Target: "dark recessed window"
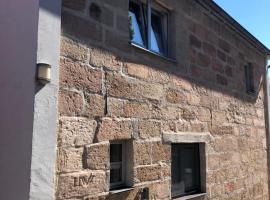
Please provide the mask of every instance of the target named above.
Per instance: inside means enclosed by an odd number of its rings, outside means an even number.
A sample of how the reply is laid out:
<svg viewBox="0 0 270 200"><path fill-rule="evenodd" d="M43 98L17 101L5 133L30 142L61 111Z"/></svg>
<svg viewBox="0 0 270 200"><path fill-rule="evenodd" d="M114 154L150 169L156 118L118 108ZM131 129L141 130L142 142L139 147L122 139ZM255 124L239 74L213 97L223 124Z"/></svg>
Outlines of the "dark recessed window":
<svg viewBox="0 0 270 200"><path fill-rule="evenodd" d="M255 92L254 85L254 68L252 64L250 63L248 63L245 67L245 74L246 88L246 92L249 93L253 93Z"/></svg>
<svg viewBox="0 0 270 200"><path fill-rule="evenodd" d="M111 143L110 146L110 189L114 189L119 188L125 186L125 173L126 175L125 168L125 157L124 155L125 151L125 147L124 143L118 142L120 143Z"/></svg>
<svg viewBox="0 0 270 200"><path fill-rule="evenodd" d="M177 197L194 194L201 192L200 179L200 163L199 148L199 144L172 144L172 164L171 168L172 174L172 188L171 186L172 192L172 197Z"/></svg>
<svg viewBox="0 0 270 200"><path fill-rule="evenodd" d="M140 0L135 1L130 1L129 6L130 28L130 38L132 43L133 43L163 56L168 56L168 12L164 9L155 4L151 1L146 1L149 3L144 3Z"/></svg>

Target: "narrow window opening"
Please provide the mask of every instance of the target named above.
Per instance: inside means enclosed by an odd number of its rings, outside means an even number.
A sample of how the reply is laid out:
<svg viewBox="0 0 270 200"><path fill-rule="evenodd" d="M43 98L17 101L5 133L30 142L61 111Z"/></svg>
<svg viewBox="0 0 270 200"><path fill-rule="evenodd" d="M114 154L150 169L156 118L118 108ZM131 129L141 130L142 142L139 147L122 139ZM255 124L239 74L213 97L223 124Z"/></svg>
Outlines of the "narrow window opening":
<svg viewBox="0 0 270 200"><path fill-rule="evenodd" d="M249 93L253 93L255 92L254 83L254 68L252 64L250 63L248 63L245 67L245 74L246 88L246 92Z"/></svg>
<svg viewBox="0 0 270 200"><path fill-rule="evenodd" d="M124 143L120 142L118 143L111 143L110 146L110 189L114 189L122 187L125 185L125 165L124 167L125 159L124 153L125 151L125 147Z"/></svg>
<svg viewBox="0 0 270 200"><path fill-rule="evenodd" d="M179 197L193 194L200 193L201 191L200 176L200 159L199 144L193 143L195 144L172 144L172 169L171 167L172 173L172 197Z"/></svg>
<svg viewBox="0 0 270 200"><path fill-rule="evenodd" d="M159 8L154 7L154 3L150 0L146 1L148 2L143 4L141 0L135 1L130 1L129 7L130 27L131 42L142 47L147 49L155 53L159 54L163 56L168 56L168 14L167 10Z"/></svg>

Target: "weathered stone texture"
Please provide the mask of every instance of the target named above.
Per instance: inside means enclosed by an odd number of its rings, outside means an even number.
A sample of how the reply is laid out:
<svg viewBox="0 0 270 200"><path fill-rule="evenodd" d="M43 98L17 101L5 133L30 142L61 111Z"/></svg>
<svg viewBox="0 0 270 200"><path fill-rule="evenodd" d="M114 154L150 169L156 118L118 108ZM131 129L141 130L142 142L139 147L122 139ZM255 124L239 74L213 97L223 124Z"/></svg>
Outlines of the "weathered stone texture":
<svg viewBox="0 0 270 200"><path fill-rule="evenodd" d="M138 122L138 131L140 138L144 139L157 138L161 137L161 123L159 121L143 120Z"/></svg>
<svg viewBox="0 0 270 200"><path fill-rule="evenodd" d="M58 177L58 190L57 197L60 199L67 199L67 198L80 195L80 196L89 195L89 194L93 195L101 193L106 192L108 186L106 182L106 176L105 172L96 171L82 172L84 171L80 172L66 174L63 174Z"/></svg>
<svg viewBox="0 0 270 200"><path fill-rule="evenodd" d="M61 148L59 149L58 160L58 167L59 171L63 172L67 172L78 171L82 170L83 163L82 162L83 148Z"/></svg>
<svg viewBox="0 0 270 200"><path fill-rule="evenodd" d="M95 130L97 125L96 121L87 119L88 118L79 118L65 117L61 117L59 121L59 128L60 126L58 140L59 146L82 146L86 144L91 144L93 141Z"/></svg>
<svg viewBox="0 0 270 200"><path fill-rule="evenodd" d="M230 199L260 200L269 198L268 193L267 149L265 123L265 101L262 81L264 74L264 57L237 34L208 11L204 9L195 1L187 1L159 0L173 9L174 27L170 32L170 50L176 61L168 60L141 50L129 44L128 14L128 1L124 0L63 0L60 76L60 88L58 96L59 127L58 150L57 199L99 200L112 199L132 199L139 198L144 187L149 187L149 199L171 199L171 147L168 138L172 138L177 142L199 142L206 151L202 152L201 165L205 162L206 169L202 168L206 175L202 178L209 200ZM126 140L129 171L131 190L115 194L109 194L109 142ZM246 94L244 66L248 63L254 64L254 78L255 94ZM91 173L95 176L89 179Z"/></svg>
<svg viewBox="0 0 270 200"><path fill-rule="evenodd" d="M60 85L64 87L67 87L74 88L87 91L92 92L100 93L102 88L102 74L101 70L95 69L92 68L86 65L82 64L75 63L71 61L66 59L62 59L60 63Z"/></svg>
<svg viewBox="0 0 270 200"><path fill-rule="evenodd" d="M103 143L98 143L90 145L87 145L85 148L86 165L86 169L87 168L95 170L101 170L108 169L109 167L109 160L110 162L109 153L109 143L107 142Z"/></svg>
<svg viewBox="0 0 270 200"><path fill-rule="evenodd" d="M83 111L84 101L83 95L81 93L77 92L62 90L59 93L58 106L59 104L59 111L60 115L72 116L76 116L80 115Z"/></svg>
<svg viewBox="0 0 270 200"><path fill-rule="evenodd" d="M87 48L82 46L75 42L71 40L66 38L62 38L61 43L61 55L67 58L71 58L70 59L83 62L87 60L87 56L88 52Z"/></svg>
<svg viewBox="0 0 270 200"><path fill-rule="evenodd" d="M96 136L97 141L102 141L130 139L132 137L133 129L132 125L132 121L128 120L122 120L107 118L103 118Z"/></svg>
<svg viewBox="0 0 270 200"><path fill-rule="evenodd" d="M134 164L137 165L144 165L151 164L151 153L152 155L151 147L152 143L150 142L139 142L141 143L136 142L135 144L134 142Z"/></svg>
<svg viewBox="0 0 270 200"><path fill-rule="evenodd" d="M149 166L137 167L135 170L135 182L142 182L158 180L161 178L161 169L160 165L151 165Z"/></svg>
<svg viewBox="0 0 270 200"><path fill-rule="evenodd" d="M87 100L86 98L87 104L85 110L85 115L91 118L98 117L103 117L105 114L105 100L103 96L102 95L90 94L89 96L88 94Z"/></svg>
<svg viewBox="0 0 270 200"><path fill-rule="evenodd" d="M154 142L152 145L152 163L156 163L161 161L165 161L170 162L171 158L171 149L170 145L163 144L160 142Z"/></svg>
<svg viewBox="0 0 270 200"><path fill-rule="evenodd" d="M96 48L92 48L88 51L90 51L89 64L93 66L102 67L104 67L113 70L119 70L121 65L121 61L113 54L105 50L103 50Z"/></svg>

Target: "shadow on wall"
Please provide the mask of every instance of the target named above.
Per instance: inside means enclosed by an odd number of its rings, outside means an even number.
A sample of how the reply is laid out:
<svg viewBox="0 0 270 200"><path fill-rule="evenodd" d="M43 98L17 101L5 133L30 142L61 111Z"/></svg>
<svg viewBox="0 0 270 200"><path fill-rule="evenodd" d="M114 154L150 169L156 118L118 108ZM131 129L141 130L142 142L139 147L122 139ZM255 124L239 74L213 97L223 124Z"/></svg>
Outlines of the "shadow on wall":
<svg viewBox="0 0 270 200"><path fill-rule="evenodd" d="M103 63L103 67L109 71L116 66L106 66L106 56L115 58L115 63L123 61L123 73L142 80L151 82L151 78L159 79L150 71L155 71L156 74L167 80L159 80L179 90L182 90L171 82L175 79L191 82L193 88L200 90L213 91L229 97L233 97L247 103L255 103L259 97L262 101L263 95L261 90L263 86L264 72L264 58L257 53L254 49L246 47L240 42L231 45L226 41L221 33L220 37L212 30L207 29L196 21L189 20L183 15L178 13L174 13L176 20L183 22L182 26L177 26L174 35L178 35L172 43L175 50L175 61L169 61L158 56L145 51L131 45L129 41L128 22L128 17L122 19L121 30L120 25L114 31L114 27L110 27L110 23L107 19L108 12L101 2L100 2L99 15L91 13L91 5L88 11L79 11L83 8L75 8L81 14L79 17L74 15L70 12L69 5L64 5L69 9L63 8L62 17L62 35L90 48L90 60L93 50L93 57L98 50L104 57L98 59L104 59ZM254 84L255 92L249 95L246 91L244 66L251 62L254 67ZM226 28L219 25L219 31L229 33ZM99 67L102 65L90 61L90 65ZM234 38L236 42L240 38ZM131 67L132 63L135 66Z"/></svg>

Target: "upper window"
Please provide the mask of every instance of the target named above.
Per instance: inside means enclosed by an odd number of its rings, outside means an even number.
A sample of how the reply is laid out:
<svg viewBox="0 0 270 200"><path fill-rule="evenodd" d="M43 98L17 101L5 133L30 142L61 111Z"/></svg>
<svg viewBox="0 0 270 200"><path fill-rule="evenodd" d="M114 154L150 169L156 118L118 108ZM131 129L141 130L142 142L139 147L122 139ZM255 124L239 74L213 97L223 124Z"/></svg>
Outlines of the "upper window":
<svg viewBox="0 0 270 200"><path fill-rule="evenodd" d="M168 12L164 9L156 4L154 4L151 0L147 0L147 3L145 3L141 0L131 0L129 4L130 29L130 38L132 43L133 43L163 56L168 56Z"/></svg>
<svg viewBox="0 0 270 200"><path fill-rule="evenodd" d="M200 163L199 148L199 144L193 143L195 144L172 144L172 164L171 168L172 172L172 197L178 197L197 193L201 192L200 179Z"/></svg>
<svg viewBox="0 0 270 200"><path fill-rule="evenodd" d="M121 187L123 187L125 184L125 173L126 175L125 168L125 153L124 155L125 150L125 146L123 142L118 142L120 143L111 143L110 146L110 189L115 189Z"/></svg>
<svg viewBox="0 0 270 200"><path fill-rule="evenodd" d="M255 92L254 85L254 69L252 64L250 63L248 63L245 67L245 74L246 88L246 92L249 93L253 93Z"/></svg>

